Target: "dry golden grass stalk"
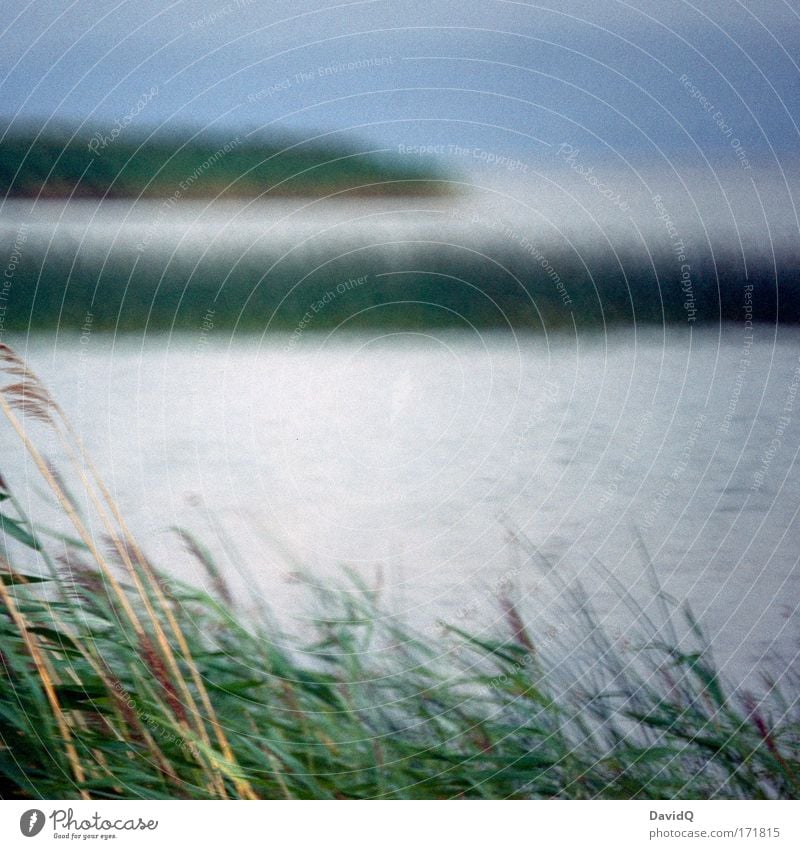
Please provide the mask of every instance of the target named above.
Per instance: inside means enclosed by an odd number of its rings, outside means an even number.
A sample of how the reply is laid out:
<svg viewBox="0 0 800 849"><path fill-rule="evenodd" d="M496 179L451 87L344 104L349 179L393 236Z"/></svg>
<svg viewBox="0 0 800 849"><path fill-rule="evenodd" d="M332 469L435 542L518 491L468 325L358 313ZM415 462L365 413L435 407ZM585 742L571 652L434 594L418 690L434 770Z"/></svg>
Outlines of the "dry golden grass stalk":
<svg viewBox="0 0 800 849"><path fill-rule="evenodd" d="M513 638L517 644L526 649L532 654L536 654L536 649L534 643L514 602L509 596L504 594L499 600L503 613L508 624Z"/></svg>
<svg viewBox="0 0 800 849"><path fill-rule="evenodd" d="M50 615L57 629L71 639L71 645L78 650L83 658L102 681L107 691L111 694L123 727L127 724L131 730L133 738L143 740L160 770L179 787L180 781L153 738L142 726L137 714L130 707L121 696L122 686L101 658L91 651L92 643L80 639L58 613L56 608L50 608ZM71 580L78 586L85 586L90 592L104 590L98 572L82 561L78 564L69 558L62 556L57 559L66 566ZM115 727L105 719L107 728L119 740L124 742L127 738L123 731ZM26 576L15 573L15 582L28 583ZM74 672L72 676L75 683L80 683ZM74 575L77 569L80 573L80 577ZM102 766L105 759L98 759Z"/></svg>
<svg viewBox="0 0 800 849"><path fill-rule="evenodd" d="M235 766L235 759L215 714L201 677L188 649L188 645L171 611L161 588L124 523L119 510L64 414L35 375L8 345L0 343L0 370L23 378L22 382L0 390L0 406L53 493L112 588L114 596L120 604L142 645L147 641L146 631L108 563L58 480L26 432L15 410L51 426L58 434L79 477L132 579L153 627L159 648L189 709L201 738L210 748L210 742L203 718L189 690L146 590L128 552L138 552L139 565L146 576L180 646L207 715L214 729L225 759ZM228 797L218 767L210 759L207 766L215 792L224 799ZM117 521L118 527L114 527L107 510L90 482L78 457L78 453L89 468L106 504ZM254 796L247 782L237 779L237 792L244 797Z"/></svg>
<svg viewBox="0 0 800 849"><path fill-rule="evenodd" d="M216 597L220 598L229 607L233 607L234 601L230 588L215 565L201 548L190 534L181 529L177 529L177 534L188 551L203 567L211 580Z"/></svg>
<svg viewBox="0 0 800 849"><path fill-rule="evenodd" d="M84 784L86 776L73 742L68 719L59 702L56 692L57 680L54 671L48 662L45 653L41 651L35 633L30 630L24 616L20 612L4 581L0 578L0 596L23 640L34 664L57 725L65 747L65 752L75 779L79 786ZM0 558L0 569L4 574L15 575L14 570L4 559ZM82 786L79 791L82 798L89 799L88 793Z"/></svg>
<svg viewBox="0 0 800 849"><path fill-rule="evenodd" d="M116 533L106 524L110 539L135 582L140 595L157 628L157 633L163 637L159 622L152 611L149 598L140 583L138 572L131 561L135 559L150 586L178 644L198 693L207 717L213 729L224 758L233 766L237 767L235 757L217 717L201 675L193 659L186 639L172 611L171 604L164 591L162 583L129 530L120 511L79 438L64 415L59 410L59 415L79 451L84 464L88 468L95 482L119 527L122 536ZM211 745L201 716L188 690L184 686L183 691L193 714L199 721L198 731L204 743ZM246 780L237 777L234 781L238 794L246 798L257 798L250 785ZM93 491L76 459L75 464L79 469L82 481L92 495ZM221 796L226 795L220 774L219 781ZM106 513L95 500L98 511L103 517ZM174 672L184 681L175 667ZM170 650L168 661L173 657Z"/></svg>

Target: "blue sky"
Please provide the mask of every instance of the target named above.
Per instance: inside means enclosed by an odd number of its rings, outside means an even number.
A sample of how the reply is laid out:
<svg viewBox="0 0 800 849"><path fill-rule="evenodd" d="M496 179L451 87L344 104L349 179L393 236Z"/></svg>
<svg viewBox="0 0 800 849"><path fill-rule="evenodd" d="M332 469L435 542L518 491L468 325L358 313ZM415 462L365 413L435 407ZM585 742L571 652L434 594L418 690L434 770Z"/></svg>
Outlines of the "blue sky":
<svg viewBox="0 0 800 849"><path fill-rule="evenodd" d="M244 131L341 132L359 138L367 147L396 149L398 144L459 144L535 161L548 145L567 143L615 156L732 158L731 139L737 138L751 160L785 154L797 148L800 113L800 6L777 0L684 3L677 0L564 0L550 3L371 0L356 3L211 0L172 3L38 0L28 3L6 0L0 56L0 115L5 122L87 122L88 126L106 125L132 114L141 95L156 87L158 92L130 121L138 128L214 126L226 134Z"/></svg>

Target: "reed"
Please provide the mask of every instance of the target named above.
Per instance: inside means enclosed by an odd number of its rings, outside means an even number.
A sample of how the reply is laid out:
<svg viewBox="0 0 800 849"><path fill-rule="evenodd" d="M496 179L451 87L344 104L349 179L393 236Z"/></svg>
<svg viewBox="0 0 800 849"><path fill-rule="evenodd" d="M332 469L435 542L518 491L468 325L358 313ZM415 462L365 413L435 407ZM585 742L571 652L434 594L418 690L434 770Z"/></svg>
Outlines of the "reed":
<svg viewBox="0 0 800 849"><path fill-rule="evenodd" d="M684 610L685 634L677 635L675 604L656 592L658 604L634 609L638 630L625 647L603 630L579 584L565 582L558 592L571 609L569 629L537 629L505 587L498 598L501 632L469 632L454 626L423 632L401 623L381 609L380 594L353 574L340 586L312 590L320 615L303 638L284 634L271 616L238 612L219 566L193 535L181 531L181 539L210 576L211 593L165 577L147 560L53 399L12 350L3 348L2 363L14 382L0 392L0 407L31 454L54 499L78 533L75 539L37 529L0 477L0 511L7 558L0 560L0 795L4 798L721 798L794 798L800 790L800 715L797 674L789 668L764 681L759 695L726 683L690 611ZM29 434L35 424L59 433L73 462L62 475L55 475ZM69 473L69 482L95 493L84 502L99 515L106 542L98 543L61 479Z"/></svg>

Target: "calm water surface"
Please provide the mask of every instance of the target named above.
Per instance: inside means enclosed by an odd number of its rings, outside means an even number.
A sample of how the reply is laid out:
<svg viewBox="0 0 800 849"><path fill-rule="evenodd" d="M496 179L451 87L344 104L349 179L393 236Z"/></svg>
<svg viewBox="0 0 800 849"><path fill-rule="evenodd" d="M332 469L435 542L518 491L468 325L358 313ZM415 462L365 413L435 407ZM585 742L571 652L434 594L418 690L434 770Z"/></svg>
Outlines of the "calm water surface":
<svg viewBox="0 0 800 849"><path fill-rule="evenodd" d="M189 337L12 338L69 413L153 558L183 578L206 580L168 531L171 525L188 526L209 544L241 593L256 584L287 619L303 618L296 572L305 566L323 581L348 563L377 587L390 610L417 623L445 618L490 628L499 613L492 589L509 579L523 607L546 623L557 618L547 570L581 578L596 605L618 632L627 628L610 575L645 603L652 597L640 537L667 592L692 603L731 675L744 675L764 654L778 654L786 665L797 655L798 629L792 615L800 598L797 452L800 445L800 332L756 326L751 340L742 326L717 329L631 331L612 336L415 333L354 336L305 334L296 345L284 336L232 340L223 334ZM36 472L11 445L3 469L42 519Z"/></svg>

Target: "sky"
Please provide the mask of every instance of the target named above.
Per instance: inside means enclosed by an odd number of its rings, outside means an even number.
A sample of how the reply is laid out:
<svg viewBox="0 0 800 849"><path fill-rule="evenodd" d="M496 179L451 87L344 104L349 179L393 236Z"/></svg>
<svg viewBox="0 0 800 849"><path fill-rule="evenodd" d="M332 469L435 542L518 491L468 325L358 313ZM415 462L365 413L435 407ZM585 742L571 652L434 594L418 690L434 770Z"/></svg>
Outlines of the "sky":
<svg viewBox="0 0 800 849"><path fill-rule="evenodd" d="M358 2L215 0L108 2L104 0L6 0L0 47L0 119L7 125L78 123L92 129L119 121L131 128L213 128L225 135L252 132L348 136L370 149L396 150L417 145L439 146L438 156L468 169L477 151L534 163L566 145L614 158L714 160L736 164L785 157L797 148L800 113L800 4L783 0L688 2L681 0L565 0L540 4L505 0L362 0Z"/></svg>

